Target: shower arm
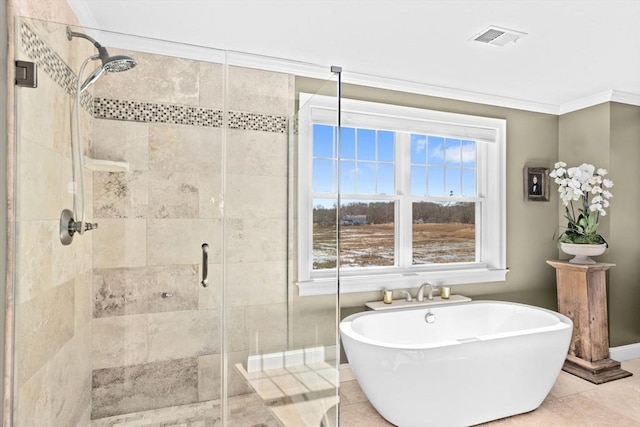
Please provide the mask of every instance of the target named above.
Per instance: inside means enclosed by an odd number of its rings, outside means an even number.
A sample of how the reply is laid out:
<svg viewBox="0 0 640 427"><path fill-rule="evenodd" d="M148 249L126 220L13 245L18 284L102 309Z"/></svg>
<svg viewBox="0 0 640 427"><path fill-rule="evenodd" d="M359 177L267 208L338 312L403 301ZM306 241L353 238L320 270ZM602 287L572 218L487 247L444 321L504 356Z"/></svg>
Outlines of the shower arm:
<svg viewBox="0 0 640 427"><path fill-rule="evenodd" d="M71 41L73 37L78 37L83 38L88 40L98 49L102 47L102 45L94 39L91 37L85 34L77 32L72 31L70 27L67 27L66 32L68 40Z"/></svg>

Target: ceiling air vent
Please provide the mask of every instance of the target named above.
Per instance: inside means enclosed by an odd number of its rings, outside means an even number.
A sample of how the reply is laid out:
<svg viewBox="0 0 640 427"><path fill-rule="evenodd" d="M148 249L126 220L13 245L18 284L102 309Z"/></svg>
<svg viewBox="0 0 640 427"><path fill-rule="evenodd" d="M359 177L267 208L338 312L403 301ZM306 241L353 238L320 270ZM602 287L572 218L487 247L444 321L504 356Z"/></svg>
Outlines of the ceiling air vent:
<svg viewBox="0 0 640 427"><path fill-rule="evenodd" d="M527 35L526 33L494 26L490 26L472 38L471 40L492 45L503 46L510 42L516 42L519 38Z"/></svg>

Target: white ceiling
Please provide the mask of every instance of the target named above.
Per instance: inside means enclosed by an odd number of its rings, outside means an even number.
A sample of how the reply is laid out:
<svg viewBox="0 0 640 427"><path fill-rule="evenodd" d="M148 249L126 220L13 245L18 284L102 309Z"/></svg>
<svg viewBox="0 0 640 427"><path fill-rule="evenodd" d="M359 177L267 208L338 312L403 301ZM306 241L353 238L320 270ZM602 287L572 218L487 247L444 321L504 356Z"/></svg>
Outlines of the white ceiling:
<svg viewBox="0 0 640 427"><path fill-rule="evenodd" d="M323 65L327 70L331 64L343 67L343 81L364 82L379 86L544 112L559 113L608 100L613 100L640 105L640 0L540 0L488 1L476 0L189 0L67 0L84 26L116 32ZM521 40L502 47L482 44L469 40L491 24L528 33Z"/></svg>

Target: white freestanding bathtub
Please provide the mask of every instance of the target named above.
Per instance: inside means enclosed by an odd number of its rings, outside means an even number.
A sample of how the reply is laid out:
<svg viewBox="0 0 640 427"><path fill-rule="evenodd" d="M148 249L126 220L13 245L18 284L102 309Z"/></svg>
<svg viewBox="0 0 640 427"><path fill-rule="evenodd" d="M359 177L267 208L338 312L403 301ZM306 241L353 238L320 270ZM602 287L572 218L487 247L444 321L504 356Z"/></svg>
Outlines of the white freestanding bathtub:
<svg viewBox="0 0 640 427"><path fill-rule="evenodd" d="M358 313L345 318L340 325L341 338L352 370L360 386L371 403L382 416L390 422L400 427L467 426L534 410L543 402L557 378L567 354L572 332L572 321L564 315L545 309L514 303L476 301L466 303L428 308L422 307Z"/></svg>

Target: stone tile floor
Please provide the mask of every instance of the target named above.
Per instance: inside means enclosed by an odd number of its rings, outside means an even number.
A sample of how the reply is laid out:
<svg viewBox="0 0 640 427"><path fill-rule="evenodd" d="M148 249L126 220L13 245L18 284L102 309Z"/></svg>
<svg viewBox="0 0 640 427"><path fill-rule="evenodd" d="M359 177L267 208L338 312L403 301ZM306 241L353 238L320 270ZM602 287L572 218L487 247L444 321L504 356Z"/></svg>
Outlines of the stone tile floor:
<svg viewBox="0 0 640 427"><path fill-rule="evenodd" d="M334 369L324 363L318 365L245 374L257 393L228 398L229 426L248 427L320 427L321 423L329 424L323 413L330 412L337 399L333 392L337 377ZM539 408L531 412L483 424L482 427L640 427L640 358L622 362L622 368L633 373L631 377L600 385L595 385L565 372L561 372L551 392ZM171 426L198 427L221 427L219 400L119 416L92 421L91 427L167 427ZM370 404L358 385L348 366L344 365L340 369L340 426L345 427L388 427L393 425L383 419Z"/></svg>

